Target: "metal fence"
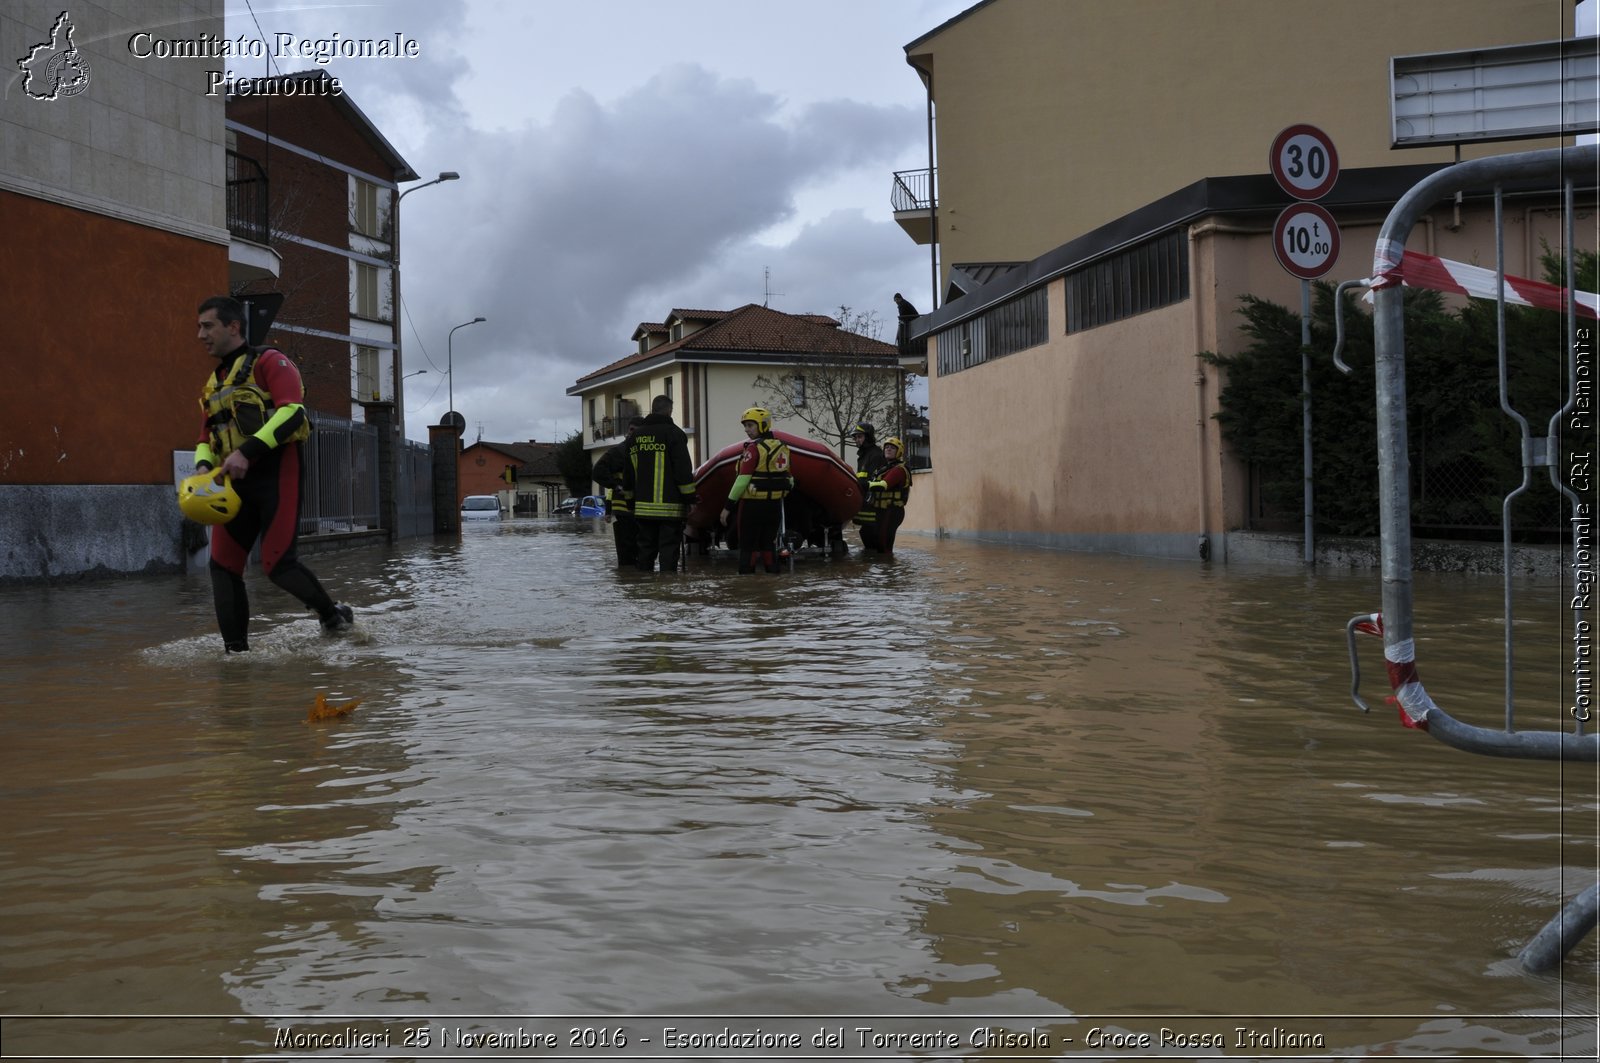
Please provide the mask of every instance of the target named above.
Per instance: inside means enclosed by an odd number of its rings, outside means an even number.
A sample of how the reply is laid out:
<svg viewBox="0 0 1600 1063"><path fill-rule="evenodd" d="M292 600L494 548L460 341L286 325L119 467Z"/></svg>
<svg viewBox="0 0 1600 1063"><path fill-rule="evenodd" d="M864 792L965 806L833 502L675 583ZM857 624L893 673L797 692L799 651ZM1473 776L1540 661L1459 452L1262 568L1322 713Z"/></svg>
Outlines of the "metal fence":
<svg viewBox="0 0 1600 1063"><path fill-rule="evenodd" d="M323 413L314 415L316 429L304 446L305 472L302 491L299 531L302 536L380 528L378 427Z"/></svg>
<svg viewBox="0 0 1600 1063"><path fill-rule="evenodd" d="M395 468L396 526L394 533L396 539L431 534L433 530L432 480L433 476L431 445L405 440L395 453Z"/></svg>

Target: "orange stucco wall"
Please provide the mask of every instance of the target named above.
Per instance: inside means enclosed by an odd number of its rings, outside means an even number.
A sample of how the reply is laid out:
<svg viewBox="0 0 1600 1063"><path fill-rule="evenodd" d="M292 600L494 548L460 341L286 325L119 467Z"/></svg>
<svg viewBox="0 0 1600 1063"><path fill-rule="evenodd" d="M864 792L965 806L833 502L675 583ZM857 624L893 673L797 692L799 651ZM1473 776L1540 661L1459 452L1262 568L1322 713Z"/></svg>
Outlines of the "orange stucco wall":
<svg viewBox="0 0 1600 1063"><path fill-rule="evenodd" d="M507 464L521 466L517 458L500 451L481 445L463 450L458 459L458 502L470 495L497 495L511 488L501 477Z"/></svg>
<svg viewBox="0 0 1600 1063"><path fill-rule="evenodd" d="M193 446L198 433L198 393L211 361L195 339L195 308L204 298L227 291L228 247L0 190L0 227L11 253L0 257L0 292L4 292L5 313L0 314L0 357L7 383L0 387L0 484L154 484L171 482L171 450Z"/></svg>

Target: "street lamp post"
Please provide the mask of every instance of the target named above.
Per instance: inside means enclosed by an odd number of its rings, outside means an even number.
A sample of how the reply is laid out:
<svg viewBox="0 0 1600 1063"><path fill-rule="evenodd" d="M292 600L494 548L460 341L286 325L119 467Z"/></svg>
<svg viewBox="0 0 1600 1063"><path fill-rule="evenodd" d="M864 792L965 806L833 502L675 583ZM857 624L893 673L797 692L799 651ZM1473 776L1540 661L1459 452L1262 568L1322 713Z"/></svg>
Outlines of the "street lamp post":
<svg viewBox="0 0 1600 1063"><path fill-rule="evenodd" d="M453 392L453 335L456 330L478 323L485 322L486 318L479 316L470 321L459 324L451 329L447 338L447 374L449 378L448 402L450 412L454 413Z"/></svg>
<svg viewBox="0 0 1600 1063"><path fill-rule="evenodd" d="M394 201L394 243L392 251L394 270L394 284L396 304L400 302L400 277L399 206L401 201L412 192L438 183L460 179L460 174L453 171L442 171L436 178L400 192ZM403 367L401 331L397 314L394 336L395 345L393 362L395 417L396 430L404 435L404 401L401 383L416 373L401 375Z"/></svg>
<svg viewBox="0 0 1600 1063"><path fill-rule="evenodd" d="M441 182L457 180L461 177L458 172L450 171L444 171L439 174L437 178L405 190L400 193L396 200L397 204L407 195L415 191Z"/></svg>

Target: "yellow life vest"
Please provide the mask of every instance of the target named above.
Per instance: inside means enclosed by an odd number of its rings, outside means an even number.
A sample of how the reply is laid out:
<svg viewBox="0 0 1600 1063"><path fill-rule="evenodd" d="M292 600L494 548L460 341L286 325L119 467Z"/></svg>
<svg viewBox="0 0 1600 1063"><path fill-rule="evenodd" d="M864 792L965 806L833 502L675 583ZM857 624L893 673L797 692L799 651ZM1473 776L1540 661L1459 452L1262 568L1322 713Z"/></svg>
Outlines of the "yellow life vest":
<svg viewBox="0 0 1600 1063"><path fill-rule="evenodd" d="M753 441L757 452L757 464L743 497L754 500L782 499L788 494L793 484L790 468L791 456L787 444L774 438L760 437Z"/></svg>
<svg viewBox="0 0 1600 1063"><path fill-rule="evenodd" d="M258 385L254 371L259 352L247 348L238 358L221 382L215 373L208 376L200 402L205 415L215 461L220 462L252 436L260 437L269 424L273 430L263 441L274 447L308 439L314 427L300 404L282 407L275 406L271 395ZM300 423L287 437L277 438L276 429L292 418L294 411L300 412Z"/></svg>
<svg viewBox="0 0 1600 1063"><path fill-rule="evenodd" d="M875 506L880 509L895 508L904 508L910 493L912 482L911 470L900 459L889 463L875 475L880 481L889 469L899 467L905 471L905 481L899 488L879 488L875 496Z"/></svg>

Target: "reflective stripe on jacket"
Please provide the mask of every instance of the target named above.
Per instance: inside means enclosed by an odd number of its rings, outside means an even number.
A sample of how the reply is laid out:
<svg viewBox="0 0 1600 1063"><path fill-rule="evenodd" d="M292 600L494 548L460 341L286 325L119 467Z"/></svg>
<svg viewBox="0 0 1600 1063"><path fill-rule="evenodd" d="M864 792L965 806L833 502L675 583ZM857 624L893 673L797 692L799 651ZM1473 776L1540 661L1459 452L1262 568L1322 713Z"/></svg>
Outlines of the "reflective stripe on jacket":
<svg viewBox="0 0 1600 1063"><path fill-rule="evenodd" d="M633 493L627 483L628 439L608 449L593 466L592 474L595 482L605 489L609 512L613 514L632 514Z"/></svg>
<svg viewBox="0 0 1600 1063"><path fill-rule="evenodd" d="M695 488L686 437L666 414L650 414L634 431L628 442L629 460L625 480L632 489L634 516L644 519L679 520L685 519Z"/></svg>
<svg viewBox="0 0 1600 1063"><path fill-rule="evenodd" d="M874 506L878 509L904 508L911 489L911 476L910 471L902 460L894 460L878 472L876 479L887 485L876 489Z"/></svg>

